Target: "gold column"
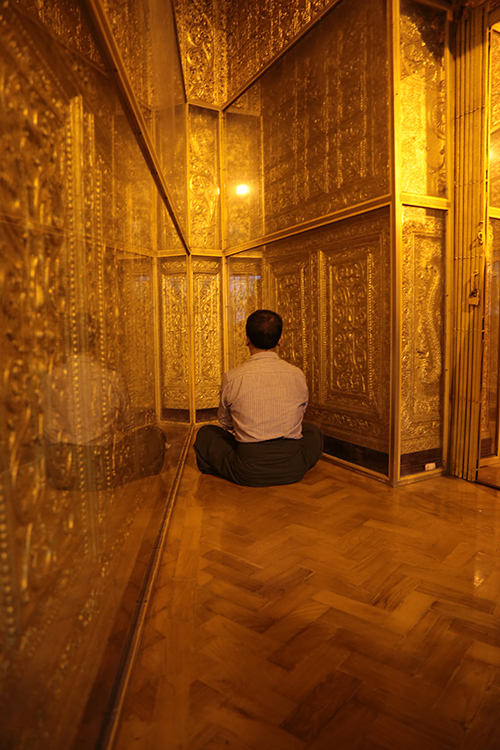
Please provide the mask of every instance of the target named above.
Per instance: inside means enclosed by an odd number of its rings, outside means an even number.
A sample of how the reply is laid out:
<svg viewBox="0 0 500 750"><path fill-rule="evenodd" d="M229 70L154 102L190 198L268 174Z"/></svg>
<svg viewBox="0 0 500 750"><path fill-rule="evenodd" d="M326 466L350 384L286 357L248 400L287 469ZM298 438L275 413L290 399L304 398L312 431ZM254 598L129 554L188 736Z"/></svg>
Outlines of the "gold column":
<svg viewBox="0 0 500 750"><path fill-rule="evenodd" d="M488 53L486 12L483 7L468 10L458 24L456 40L456 189L454 285L455 319L453 364L454 380L452 395L452 430L450 460L450 473L471 480L475 479L479 452L482 348L482 325L484 309L485 238L486 216L485 194L486 184L486 150Z"/></svg>

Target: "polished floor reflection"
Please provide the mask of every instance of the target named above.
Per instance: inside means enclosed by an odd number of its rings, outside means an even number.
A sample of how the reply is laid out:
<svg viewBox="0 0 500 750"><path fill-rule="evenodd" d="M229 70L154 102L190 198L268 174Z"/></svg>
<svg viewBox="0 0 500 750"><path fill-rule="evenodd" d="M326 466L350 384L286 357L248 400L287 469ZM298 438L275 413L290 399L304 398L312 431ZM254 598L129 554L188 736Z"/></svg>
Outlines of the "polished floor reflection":
<svg viewBox="0 0 500 750"><path fill-rule="evenodd" d="M439 750L446 748L489 750L500 747L500 560L500 492L445 476L396 490L322 461L297 485L264 489L237 487L215 477L199 475L191 452L186 466L138 660L135 665L121 721L116 749L162 748L258 750L335 749Z"/></svg>

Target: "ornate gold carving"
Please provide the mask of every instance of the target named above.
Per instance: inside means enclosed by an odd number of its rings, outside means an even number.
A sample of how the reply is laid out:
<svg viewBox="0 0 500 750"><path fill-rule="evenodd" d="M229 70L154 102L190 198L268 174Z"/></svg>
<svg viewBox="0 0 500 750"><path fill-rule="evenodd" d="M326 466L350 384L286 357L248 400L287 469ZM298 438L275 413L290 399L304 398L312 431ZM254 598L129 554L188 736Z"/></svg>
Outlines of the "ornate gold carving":
<svg viewBox="0 0 500 750"><path fill-rule="evenodd" d="M368 5L360 0L339 5L318 25L261 78L264 201L265 232L272 232L389 193L389 93L387 67L387 33L384 2L378 0Z"/></svg>
<svg viewBox="0 0 500 750"><path fill-rule="evenodd" d="M203 260L195 257L192 264L193 274L193 306L195 341L194 345L195 353L194 373L195 377L195 403L196 409L200 409L217 407L219 401L220 385L222 374L222 338L221 295L222 291L221 274L221 260Z"/></svg>
<svg viewBox="0 0 500 750"><path fill-rule="evenodd" d="M283 333L280 345L280 355L287 361L302 369L306 374L308 370L308 346L306 328L306 323L308 319L306 297L308 262L308 253L286 260L282 255L278 262L266 262L266 272L269 276L268 283L271 295L270 300L271 309L275 309L281 316L283 320Z"/></svg>
<svg viewBox="0 0 500 750"><path fill-rule="evenodd" d="M490 124L489 173L489 205L500 208L500 33L492 27L491 32L491 70L490 79L491 83L490 96L490 111L491 115Z"/></svg>
<svg viewBox="0 0 500 750"><path fill-rule="evenodd" d="M445 221L443 213L420 208L405 207L403 219L403 238L404 246L403 269L402 374L402 392L401 423L402 427L401 452L408 453L435 448L442 446L444 315L444 277Z"/></svg>
<svg viewBox="0 0 500 750"><path fill-rule="evenodd" d="M262 261L258 258L243 258L237 256L228 258L229 294L229 368L236 367L248 358L249 354L248 349L245 344L245 330L246 320L249 314L258 309L262 308Z"/></svg>
<svg viewBox="0 0 500 750"><path fill-rule="evenodd" d="M412 0L401 0L401 113L402 135L401 144L402 156L402 188L405 192L425 195L442 196L446 194L445 135L445 77L444 46L446 19L446 12L430 8Z"/></svg>
<svg viewBox="0 0 500 750"><path fill-rule="evenodd" d="M160 328L161 338L162 405L163 409L189 409L189 368L187 292L187 263L185 258L170 258L160 260L160 269L159 280L160 286L161 324Z"/></svg>
<svg viewBox="0 0 500 750"><path fill-rule="evenodd" d="M226 0L175 0L175 6L187 93L189 99L219 104L225 100L227 88L226 51L226 31L225 26Z"/></svg>
<svg viewBox="0 0 500 750"><path fill-rule="evenodd" d="M481 412L481 455L495 455L498 430L498 397L500 319L498 305L500 294L499 282L500 270L500 220L490 218L488 230L488 254L486 268L485 301L483 351L482 387Z"/></svg>
<svg viewBox="0 0 500 750"><path fill-rule="evenodd" d="M189 107L189 192L191 225L190 230L190 244L192 249L207 248L213 249L220 248L220 191L219 168L218 127L218 113L197 107Z"/></svg>
<svg viewBox="0 0 500 750"><path fill-rule="evenodd" d="M129 451L119 444L102 448L102 462L95 468L88 461L93 448L77 446L73 452L60 443L49 445L44 427L49 422L41 402L45 383L58 367L68 370L68 359L93 341L93 359L100 368L118 370L128 383L134 418L143 422L150 420L154 409L152 259L138 254L153 253L156 236L153 184L108 79L95 67L57 41L7 2L0 10L0 146L2 172L0 185L0 352L4 375L0 380L0 445L3 463L0 475L0 574L4 588L0 603L2 650L0 665L2 739L10 746L34 748L70 748L76 723L112 624L128 569L136 554L140 536L132 533L124 555L124 542L139 511L147 513L139 526L144 529L155 497L147 480L127 494L125 488L91 490L91 486L109 487L113 474L112 462L125 463ZM81 405L86 378L78 372L70 385L79 429L83 420ZM55 489L53 475L63 482L71 477L74 489ZM36 3L42 21L44 8L56 9L56 4ZM77 12L61 17L61 23L77 18ZM57 396L66 392L56 385ZM29 718L23 707L30 704Z"/></svg>
<svg viewBox="0 0 500 750"><path fill-rule="evenodd" d="M389 374L390 291L389 284L390 240L388 211L380 210L374 213L343 221L326 228L311 231L269 246L264 253L266 281L264 304L275 305L285 319L282 356L305 370L310 390L309 417L319 420L325 433L340 439L387 453L389 445Z"/></svg>

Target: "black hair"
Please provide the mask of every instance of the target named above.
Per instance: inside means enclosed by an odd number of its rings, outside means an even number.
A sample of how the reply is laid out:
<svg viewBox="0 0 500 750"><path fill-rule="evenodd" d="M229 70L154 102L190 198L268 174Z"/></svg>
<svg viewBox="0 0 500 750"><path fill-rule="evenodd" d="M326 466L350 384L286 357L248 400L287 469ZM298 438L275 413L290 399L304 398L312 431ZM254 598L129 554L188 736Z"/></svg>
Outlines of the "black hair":
<svg viewBox="0 0 500 750"><path fill-rule="evenodd" d="M246 334L255 348L266 350L273 349L278 343L281 336L283 324L280 315L272 311L263 309L259 309L252 313L248 318L246 324Z"/></svg>

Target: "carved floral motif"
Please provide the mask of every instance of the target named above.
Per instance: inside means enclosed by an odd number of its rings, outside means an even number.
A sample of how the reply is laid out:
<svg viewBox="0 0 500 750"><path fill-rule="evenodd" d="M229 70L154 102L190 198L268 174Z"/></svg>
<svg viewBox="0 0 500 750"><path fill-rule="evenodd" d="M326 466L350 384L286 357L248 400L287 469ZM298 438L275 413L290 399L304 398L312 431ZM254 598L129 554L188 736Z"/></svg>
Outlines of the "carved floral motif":
<svg viewBox="0 0 500 750"><path fill-rule="evenodd" d="M402 392L401 423L402 427L401 452L407 453L439 447L442 443L444 316L444 276L445 220L442 212L406 207L404 211L403 228L404 253L403 260L403 312L402 335Z"/></svg>

